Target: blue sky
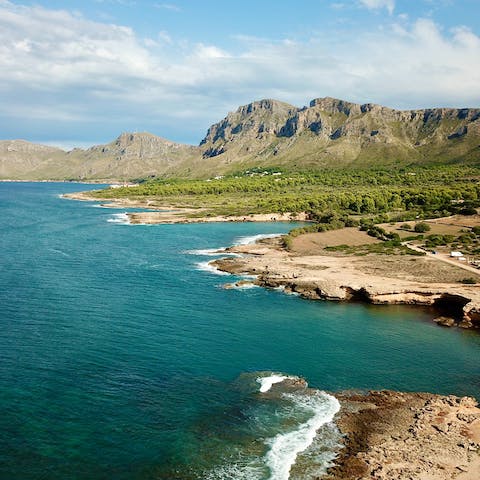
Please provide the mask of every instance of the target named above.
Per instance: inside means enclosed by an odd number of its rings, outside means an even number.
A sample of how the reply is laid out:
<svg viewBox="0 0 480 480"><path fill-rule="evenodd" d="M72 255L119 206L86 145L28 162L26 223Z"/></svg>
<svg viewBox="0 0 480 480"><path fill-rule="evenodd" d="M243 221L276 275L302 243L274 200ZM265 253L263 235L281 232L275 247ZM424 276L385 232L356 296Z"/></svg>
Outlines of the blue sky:
<svg viewBox="0 0 480 480"><path fill-rule="evenodd" d="M318 97L330 96L361 103L372 102L403 109L443 106L480 107L480 2L476 0L275 0L231 2L214 0L146 0L22 1L0 0L0 139L18 138L70 148L110 142L123 131L148 131L175 141L198 144L210 125L241 105L262 98L274 98L301 106Z"/></svg>

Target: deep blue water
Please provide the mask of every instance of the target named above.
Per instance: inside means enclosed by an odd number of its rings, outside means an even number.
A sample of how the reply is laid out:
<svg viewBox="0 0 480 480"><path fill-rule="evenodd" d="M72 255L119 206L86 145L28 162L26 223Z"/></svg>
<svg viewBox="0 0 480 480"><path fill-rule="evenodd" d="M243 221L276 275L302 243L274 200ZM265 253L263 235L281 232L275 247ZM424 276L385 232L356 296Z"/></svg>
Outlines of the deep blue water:
<svg viewBox="0 0 480 480"><path fill-rule="evenodd" d="M0 242L0 479L136 479L271 478L268 466L258 467L256 475L244 473L254 457L260 465L276 433L291 431L308 417L308 409L292 411L285 396L266 400L257 393L256 372L277 372L304 377L312 387L328 391L380 388L480 396L480 336L474 332L440 328L431 322L431 314L421 309L313 302L263 289L223 290L220 285L233 280L198 269L195 263L212 259L185 252L229 245L243 236L288 231L290 224L229 224L132 226L111 222L116 211L94 207L93 203L60 199L60 193L89 189L91 185L52 183L0 183L1 238ZM224 467L237 465L236 474Z"/></svg>

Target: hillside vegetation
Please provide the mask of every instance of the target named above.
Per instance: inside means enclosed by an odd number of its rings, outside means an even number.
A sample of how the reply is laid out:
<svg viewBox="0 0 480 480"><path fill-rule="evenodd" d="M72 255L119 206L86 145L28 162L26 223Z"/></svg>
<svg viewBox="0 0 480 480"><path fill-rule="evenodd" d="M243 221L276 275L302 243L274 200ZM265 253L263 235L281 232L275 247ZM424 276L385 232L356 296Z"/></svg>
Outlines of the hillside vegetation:
<svg viewBox="0 0 480 480"><path fill-rule="evenodd" d="M480 168L453 165L424 168L396 169L332 169L321 172L290 172L279 169L261 170L249 170L219 178L200 180L173 179L167 180L148 180L136 187L111 188L93 193L97 198L110 199L126 198L137 199L159 206L192 207L206 209L212 215L243 215L254 213L308 212L313 219L323 223L331 223L334 218L349 216L355 218L381 216L381 221L401 221L426 217L443 216L480 205Z"/></svg>

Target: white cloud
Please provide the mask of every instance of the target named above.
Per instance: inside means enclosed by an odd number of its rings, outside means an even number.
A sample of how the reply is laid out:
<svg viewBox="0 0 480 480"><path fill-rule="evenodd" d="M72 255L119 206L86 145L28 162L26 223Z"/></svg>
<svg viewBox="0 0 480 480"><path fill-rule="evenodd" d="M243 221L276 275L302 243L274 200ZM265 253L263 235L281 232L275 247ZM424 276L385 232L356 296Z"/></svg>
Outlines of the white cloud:
<svg viewBox="0 0 480 480"><path fill-rule="evenodd" d="M386 8L391 16L393 13L395 6L395 0L359 0L361 4L365 7L369 9L379 9Z"/></svg>
<svg viewBox="0 0 480 480"><path fill-rule="evenodd" d="M160 3L162 4L157 3L153 5L155 6L154 7L161 9L164 9L176 12L180 12L181 10L182 9L178 6L174 4L166 3Z"/></svg>
<svg viewBox="0 0 480 480"><path fill-rule="evenodd" d="M210 124L241 104L260 98L276 98L301 106L312 98L329 95L357 102L373 102L399 108L415 108L437 106L478 106L480 102L480 37L464 26L446 33L431 20L421 19L413 23L404 20L370 33L352 32L350 37L334 36L326 32L307 41L275 41L238 36L234 38L234 50L228 51L219 45L180 43L163 31L154 39L141 39L130 28L92 21L65 11L53 11L38 7L22 7L0 0L0 124L8 126L18 124L19 130L32 123L56 139L59 129L70 138L74 138L74 132L84 129L88 138L102 130L108 141L113 132L137 127L161 135L183 140L182 133L190 129L188 135L198 140ZM29 136L19 133L13 136Z"/></svg>
<svg viewBox="0 0 480 480"><path fill-rule="evenodd" d="M170 45L174 42L173 41L171 37L168 33L168 32L161 30L158 34L158 39L162 42L166 43Z"/></svg>

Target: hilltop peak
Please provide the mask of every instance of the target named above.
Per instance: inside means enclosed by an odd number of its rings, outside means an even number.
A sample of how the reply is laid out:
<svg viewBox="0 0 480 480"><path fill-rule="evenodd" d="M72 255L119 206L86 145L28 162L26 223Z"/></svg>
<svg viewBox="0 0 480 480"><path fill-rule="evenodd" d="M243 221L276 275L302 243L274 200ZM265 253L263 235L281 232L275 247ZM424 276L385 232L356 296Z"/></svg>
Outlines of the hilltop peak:
<svg viewBox="0 0 480 480"><path fill-rule="evenodd" d="M35 144L25 140L19 139L14 140L0 140L0 152L16 152L45 152L49 153L56 152L62 152L63 150L57 147L40 144Z"/></svg>
<svg viewBox="0 0 480 480"><path fill-rule="evenodd" d="M348 116L352 114L360 114L365 113L374 109L384 109L391 110L372 103L363 104L359 104L331 97L315 98L310 102L309 107L318 109L330 113L341 113Z"/></svg>
<svg viewBox="0 0 480 480"><path fill-rule="evenodd" d="M272 113L278 112L282 112L286 110L296 110L296 107L285 102L280 101L273 99L264 99L255 101L243 106L239 107L236 112L243 115L251 114L257 111L268 111Z"/></svg>
<svg viewBox="0 0 480 480"><path fill-rule="evenodd" d="M119 136L113 143L119 146L125 146L133 144L137 142L149 142L162 143L173 146L174 142L168 140L150 133L148 132L122 132Z"/></svg>

